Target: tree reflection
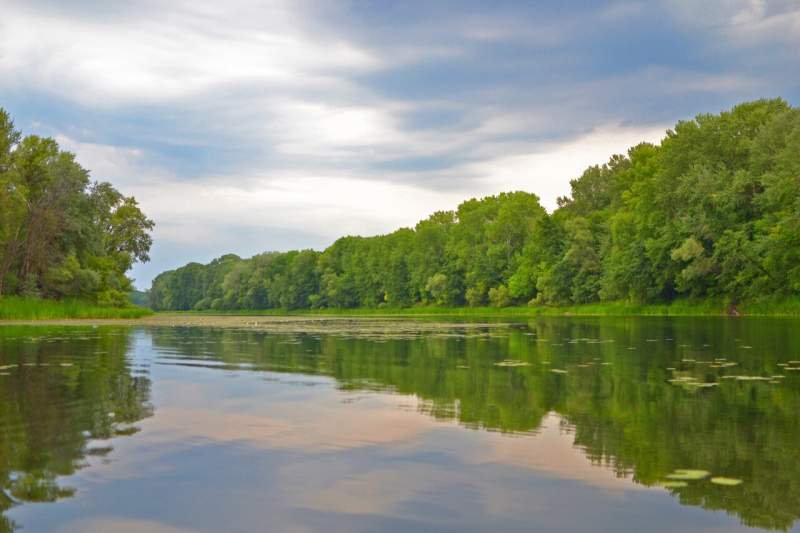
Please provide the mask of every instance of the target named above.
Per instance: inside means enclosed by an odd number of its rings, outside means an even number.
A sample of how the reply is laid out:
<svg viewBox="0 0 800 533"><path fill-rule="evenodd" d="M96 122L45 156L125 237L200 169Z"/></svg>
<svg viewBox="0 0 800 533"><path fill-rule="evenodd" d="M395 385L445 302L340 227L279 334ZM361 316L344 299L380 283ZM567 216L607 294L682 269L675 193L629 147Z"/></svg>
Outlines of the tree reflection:
<svg viewBox="0 0 800 533"><path fill-rule="evenodd" d="M469 428L518 433L535 432L548 412L557 412L570 424L575 440L590 460L646 485L660 485L675 469L694 468L745 481L736 487L719 487L707 479L689 483L686 487L668 489L684 504L733 513L749 526L787 530L800 516L800 464L795 457L800 437L800 373L785 372L785 361L800 352L800 339L787 324L774 321L554 320L545 319L500 330L468 328L416 336L386 334L366 337L344 331L315 335L267 335L255 332L188 328L154 331L154 344L175 356L174 364L331 375L343 390L387 390L421 397L424 412L441 420L456 420ZM669 381L677 373L691 374L715 387L686 388ZM779 383L725 379L733 375L767 376L785 374ZM723 358L737 365L713 365L713 358ZM497 366L505 359L520 361L519 366ZM743 350L744 342L743 338L759 350Z"/></svg>
<svg viewBox="0 0 800 533"><path fill-rule="evenodd" d="M0 330L0 366L7 367L0 379L0 509L2 513L20 502L50 502L73 495L76 489L59 484L59 478L72 474L86 464L86 456L108 453L111 449L107 443L100 447L93 447L92 442L135 433L136 429L132 424L153 414L149 403L150 381L146 376L133 375L127 356L131 342L130 332L123 329L76 329L32 327L5 327ZM0 531L13 531L16 526L6 516L0 516Z"/></svg>

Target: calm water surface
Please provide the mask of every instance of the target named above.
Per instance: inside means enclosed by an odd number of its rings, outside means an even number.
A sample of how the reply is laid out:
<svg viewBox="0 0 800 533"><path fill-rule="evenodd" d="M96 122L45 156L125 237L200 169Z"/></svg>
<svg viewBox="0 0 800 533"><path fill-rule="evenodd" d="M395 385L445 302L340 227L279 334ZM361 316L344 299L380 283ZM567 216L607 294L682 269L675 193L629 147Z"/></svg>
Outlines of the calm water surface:
<svg viewBox="0 0 800 533"><path fill-rule="evenodd" d="M539 319L528 322L442 325L429 322L335 322L309 332L269 333L250 329L0 326L0 531L52 532L323 531L734 531L754 528L800 531L800 322L795 320L717 319ZM723 486L710 480L721 477L742 482Z"/></svg>

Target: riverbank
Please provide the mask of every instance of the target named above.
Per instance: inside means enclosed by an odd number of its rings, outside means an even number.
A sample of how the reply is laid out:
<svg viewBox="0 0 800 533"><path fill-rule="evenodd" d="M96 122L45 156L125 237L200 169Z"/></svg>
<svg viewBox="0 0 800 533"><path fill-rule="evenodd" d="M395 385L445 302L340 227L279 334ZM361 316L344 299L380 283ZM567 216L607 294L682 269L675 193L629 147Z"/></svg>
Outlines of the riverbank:
<svg viewBox="0 0 800 533"><path fill-rule="evenodd" d="M294 318L375 318L432 317L457 317L470 318L560 316L612 317L667 316L681 317L748 316L800 317L800 298L774 299L735 305L712 301L694 302L682 300L666 304L636 304L617 302L565 306L495 307L433 307L282 310L278 309L252 310L163 311L154 314L150 309L133 306L122 308L99 306L76 300L42 300L10 297L0 299L0 323L29 323L39 321L72 323L73 320L101 320L116 324L169 325L205 325L209 322L246 323L245 317Z"/></svg>
<svg viewBox="0 0 800 533"><path fill-rule="evenodd" d="M716 316L800 316L800 298L776 298L734 305L718 301L698 301L680 300L663 304L637 304L625 302L611 302L563 306L490 307L438 307L434 306L398 308L308 309L284 310L278 309L256 310L223 310L183 311L178 314L204 316L219 315L242 316L338 316L349 317L368 316L372 317L391 316L462 316L466 317L539 316Z"/></svg>
<svg viewBox="0 0 800 533"><path fill-rule="evenodd" d="M63 319L132 319L152 315L152 311L143 307L133 306L119 307L103 306L76 299L52 300L33 298L14 297L0 297L0 321L56 320Z"/></svg>

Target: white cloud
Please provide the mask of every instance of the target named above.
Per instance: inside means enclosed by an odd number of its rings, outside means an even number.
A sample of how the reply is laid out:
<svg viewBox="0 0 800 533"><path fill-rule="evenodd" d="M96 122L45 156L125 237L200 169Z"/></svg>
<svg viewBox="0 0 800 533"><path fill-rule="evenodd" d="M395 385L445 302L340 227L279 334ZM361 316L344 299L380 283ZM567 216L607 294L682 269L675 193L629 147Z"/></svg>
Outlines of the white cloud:
<svg viewBox="0 0 800 533"><path fill-rule="evenodd" d="M128 194L127 189L140 189L142 185L152 185L156 179L165 177L166 171L147 166L147 154L140 148L123 147L94 143L81 142L62 134L57 134L55 138L61 148L75 154L78 161L82 166L90 171L91 178L95 181L104 181L113 180L114 184Z"/></svg>
<svg viewBox="0 0 800 533"><path fill-rule="evenodd" d="M542 205L552 211L556 206L556 199L560 196L567 196L570 192L569 181L580 176L588 166L606 163L613 154L626 153L627 149L643 141L658 144L665 134L667 126L637 127L624 127L617 125L598 127L586 135L561 143L552 143L535 151L500 157L472 164L465 167L465 171L480 176L481 187L488 193L515 190L524 190L536 193L540 198Z"/></svg>
<svg viewBox="0 0 800 533"><path fill-rule="evenodd" d="M267 85L296 87L316 82L340 70L356 72L379 67L379 60L366 50L334 37L307 33L297 22L303 18L295 9L296 3L286 0L263 2L232 0L223 4L196 3L158 4L138 18L104 19L82 18L63 11L54 13L17 3L4 7L0 45L0 71L3 83L44 88L59 96L91 106L172 101L205 91L219 85L256 82Z"/></svg>
<svg viewBox="0 0 800 533"><path fill-rule="evenodd" d="M340 150L400 143L404 137L396 120L388 110L379 107L351 106L334 106L319 102L311 102L295 101L286 103L276 110L276 121L271 129L274 136L279 139L278 149L288 154L296 155L313 154L315 158L338 154Z"/></svg>
<svg viewBox="0 0 800 533"><path fill-rule="evenodd" d="M408 227L438 210L455 209L466 196L462 190L441 191L405 183L335 175L291 174L284 176L212 176L188 182L178 179L161 169L146 166L146 158L140 150L83 143L62 136L59 143L77 153L78 161L95 171L95 177L110 180L138 199L146 213L157 221L156 240L187 247L201 240L205 246L215 245L220 254L231 250L252 249L259 251L273 248L269 235L277 231L300 234L311 230L325 243L347 234L371 235L389 232L404 226ZM581 137L518 154L498 157L462 166L451 172L475 177L471 194L483 195L512 190L525 190L537 193L547 209L554 209L556 197L569 194L569 182L590 165L604 163L612 153L621 153L644 140L658 143L667 127L649 128L606 126ZM262 243L240 242L235 229L244 227L263 235ZM252 239L252 232L240 237ZM304 247L299 241L294 247Z"/></svg>
<svg viewBox="0 0 800 533"><path fill-rule="evenodd" d="M520 16L514 11L486 10L386 21L375 30L348 19L358 7L314 0L230 0L222 4L197 0L136 0L104 11L99 4L84 8L50 0L6 0L0 22L0 96L19 95L69 111L70 125L55 126L59 119L37 110L33 131L51 132L99 180L111 180L124 194L133 194L157 224L154 263L166 268L161 251L188 250L168 261L204 259L207 250L245 252L324 244L343 234L376 234L412 224L436 210L454 208L465 198L515 189L536 192L549 209L588 165L606 162L608 157L644 140L659 141L668 121L706 108L670 109L667 100L685 105L690 97L728 100L780 87L778 70L769 80L759 71L740 69L694 69L686 62L652 64L646 61L592 74L578 48L581 34L595 40L605 26L622 27L634 18L646 16L643 2L618 2L599 9ZM688 27L727 37L725 46L800 35L800 15L790 2L717 0L697 18L697 2L671 1L670 8Z"/></svg>
<svg viewBox="0 0 800 533"><path fill-rule="evenodd" d="M719 32L724 39L726 46L737 48L749 47L762 42L780 42L800 44L800 7L795 0L707 0L703 2L692 0L668 0L666 4L669 10L684 24L690 27L699 27L705 30L710 29Z"/></svg>

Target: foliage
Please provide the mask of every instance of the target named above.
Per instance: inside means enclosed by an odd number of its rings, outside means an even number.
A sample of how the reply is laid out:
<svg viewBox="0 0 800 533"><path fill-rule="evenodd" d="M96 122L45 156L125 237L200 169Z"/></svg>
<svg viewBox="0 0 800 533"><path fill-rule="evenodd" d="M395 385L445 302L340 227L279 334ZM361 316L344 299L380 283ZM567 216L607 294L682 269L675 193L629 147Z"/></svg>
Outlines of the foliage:
<svg viewBox="0 0 800 533"><path fill-rule="evenodd" d="M132 284L125 274L135 261L149 261L148 253L152 240L149 234L154 224L141 212L134 197L125 197L108 183L91 182L87 171L76 162L73 154L61 150L53 139L31 135L23 137L15 128L9 114L0 108L0 296L13 295L54 298L79 298L101 304L125 305Z"/></svg>
<svg viewBox="0 0 800 533"><path fill-rule="evenodd" d="M540 305L498 307L484 307L425 305L401 308L384 306L371 308L320 308L287 310L278 308L262 309L200 310L181 312L181 316L191 315L276 316L289 315L322 316L428 316L502 317L569 316L594 316L619 317L652 316L676 317L727 316L731 311L729 303L719 299L705 298L696 300L680 299L665 303L641 303L618 301L553 306ZM736 310L745 316L800 317L800 297L766 297L737 306ZM172 316L168 311L164 316Z"/></svg>
<svg viewBox="0 0 800 533"><path fill-rule="evenodd" d="M128 293L128 298L129 302L133 305L143 307L148 307L150 298L149 297L149 291L144 291L134 290Z"/></svg>
<svg viewBox="0 0 800 533"><path fill-rule="evenodd" d="M68 298L57 300L50 300L37 298L8 296L0 298L0 320L44 320L82 318L94 318L98 319L113 318L137 318L152 314L151 310L141 307L131 305L123 306L100 305L82 300Z"/></svg>
<svg viewBox="0 0 800 533"><path fill-rule="evenodd" d="M153 283L150 300L154 309L368 308L422 306L521 306L529 303L567 306L617 302L634 304L667 304L673 301L710 299L729 309L766 298L796 298L800 291L800 113L781 99L747 102L717 115L699 115L693 120L679 122L658 146L642 143L600 165L591 167L571 183L571 196L559 199L559 208L548 215L534 194L516 192L465 201L454 211L438 212L414 227L375 237L344 237L322 252L267 253L247 260L227 255L207 265L192 264L160 275Z"/></svg>

